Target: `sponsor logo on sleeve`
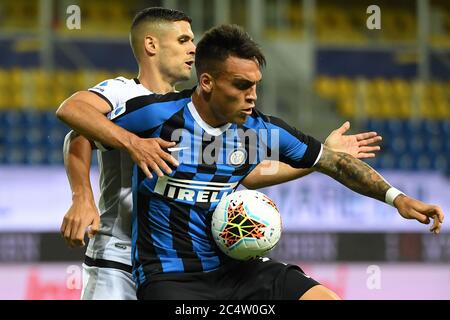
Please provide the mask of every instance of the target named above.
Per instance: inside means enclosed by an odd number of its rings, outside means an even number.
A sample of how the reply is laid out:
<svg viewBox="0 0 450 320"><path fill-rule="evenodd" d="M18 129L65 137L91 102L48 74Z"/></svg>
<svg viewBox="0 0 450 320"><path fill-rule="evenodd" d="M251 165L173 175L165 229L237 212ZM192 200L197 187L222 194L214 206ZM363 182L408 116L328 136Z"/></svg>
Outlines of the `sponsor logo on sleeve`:
<svg viewBox="0 0 450 320"><path fill-rule="evenodd" d="M122 105L120 106L112 111L111 111L110 115L110 119L112 120L124 113L126 110L126 109L125 105Z"/></svg>

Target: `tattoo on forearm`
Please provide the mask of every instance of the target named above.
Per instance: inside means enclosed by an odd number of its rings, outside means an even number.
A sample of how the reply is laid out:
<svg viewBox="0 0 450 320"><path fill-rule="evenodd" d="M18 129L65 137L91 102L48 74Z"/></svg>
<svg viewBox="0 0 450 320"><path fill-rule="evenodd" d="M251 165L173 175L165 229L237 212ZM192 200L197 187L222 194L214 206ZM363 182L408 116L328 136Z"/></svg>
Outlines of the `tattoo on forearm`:
<svg viewBox="0 0 450 320"><path fill-rule="evenodd" d="M340 152L334 152L325 147L324 148L322 155L315 167L317 170L330 176L354 191L359 193L379 200L384 202L386 191L391 187L383 178L383 177L368 165L360 160L348 154Z"/></svg>

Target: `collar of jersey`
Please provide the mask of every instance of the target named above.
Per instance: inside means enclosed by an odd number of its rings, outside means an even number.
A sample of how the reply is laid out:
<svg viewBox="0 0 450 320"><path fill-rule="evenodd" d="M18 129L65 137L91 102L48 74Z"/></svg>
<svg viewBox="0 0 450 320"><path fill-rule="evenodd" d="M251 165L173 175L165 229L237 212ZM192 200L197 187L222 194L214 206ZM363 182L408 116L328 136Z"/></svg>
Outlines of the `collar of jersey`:
<svg viewBox="0 0 450 320"><path fill-rule="evenodd" d="M187 105L190 112L194 119L201 128L205 130L208 134L214 136L218 136L224 133L232 124L228 123L220 127L213 127L208 124L201 118L194 105L191 100Z"/></svg>

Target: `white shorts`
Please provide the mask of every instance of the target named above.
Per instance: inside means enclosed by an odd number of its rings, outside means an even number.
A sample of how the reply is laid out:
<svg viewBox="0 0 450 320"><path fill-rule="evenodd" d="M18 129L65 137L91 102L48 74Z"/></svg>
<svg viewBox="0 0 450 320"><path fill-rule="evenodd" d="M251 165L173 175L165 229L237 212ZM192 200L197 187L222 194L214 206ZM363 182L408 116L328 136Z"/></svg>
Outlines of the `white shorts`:
<svg viewBox="0 0 450 320"><path fill-rule="evenodd" d="M81 294L81 300L136 300L136 288L131 274L123 270L117 269L92 266L88 266L84 263L82 264L83 270L83 286Z"/></svg>

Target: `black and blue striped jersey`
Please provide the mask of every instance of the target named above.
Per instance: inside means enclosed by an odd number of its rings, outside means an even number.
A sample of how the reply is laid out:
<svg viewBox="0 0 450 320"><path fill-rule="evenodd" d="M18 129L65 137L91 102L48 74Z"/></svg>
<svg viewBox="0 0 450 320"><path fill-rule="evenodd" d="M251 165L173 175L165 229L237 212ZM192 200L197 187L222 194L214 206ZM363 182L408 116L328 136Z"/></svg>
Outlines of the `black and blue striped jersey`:
<svg viewBox="0 0 450 320"><path fill-rule="evenodd" d="M168 141L176 141L177 145L168 151L181 163L171 174L151 179L147 178L139 168L135 165L133 176L133 200L132 245L133 275L138 286L153 276L175 272L204 272L216 269L227 259L216 246L210 232L210 222L212 214L221 198L236 190L240 182L264 159L277 159L297 168L305 168L313 166L320 156L322 148L321 143L293 128L277 118L264 115L255 109L242 125L229 124L216 128L210 126L202 120L191 100L193 89L162 95L147 95L133 98L110 114L110 119L118 125L144 138L152 138L159 137Z"/></svg>

